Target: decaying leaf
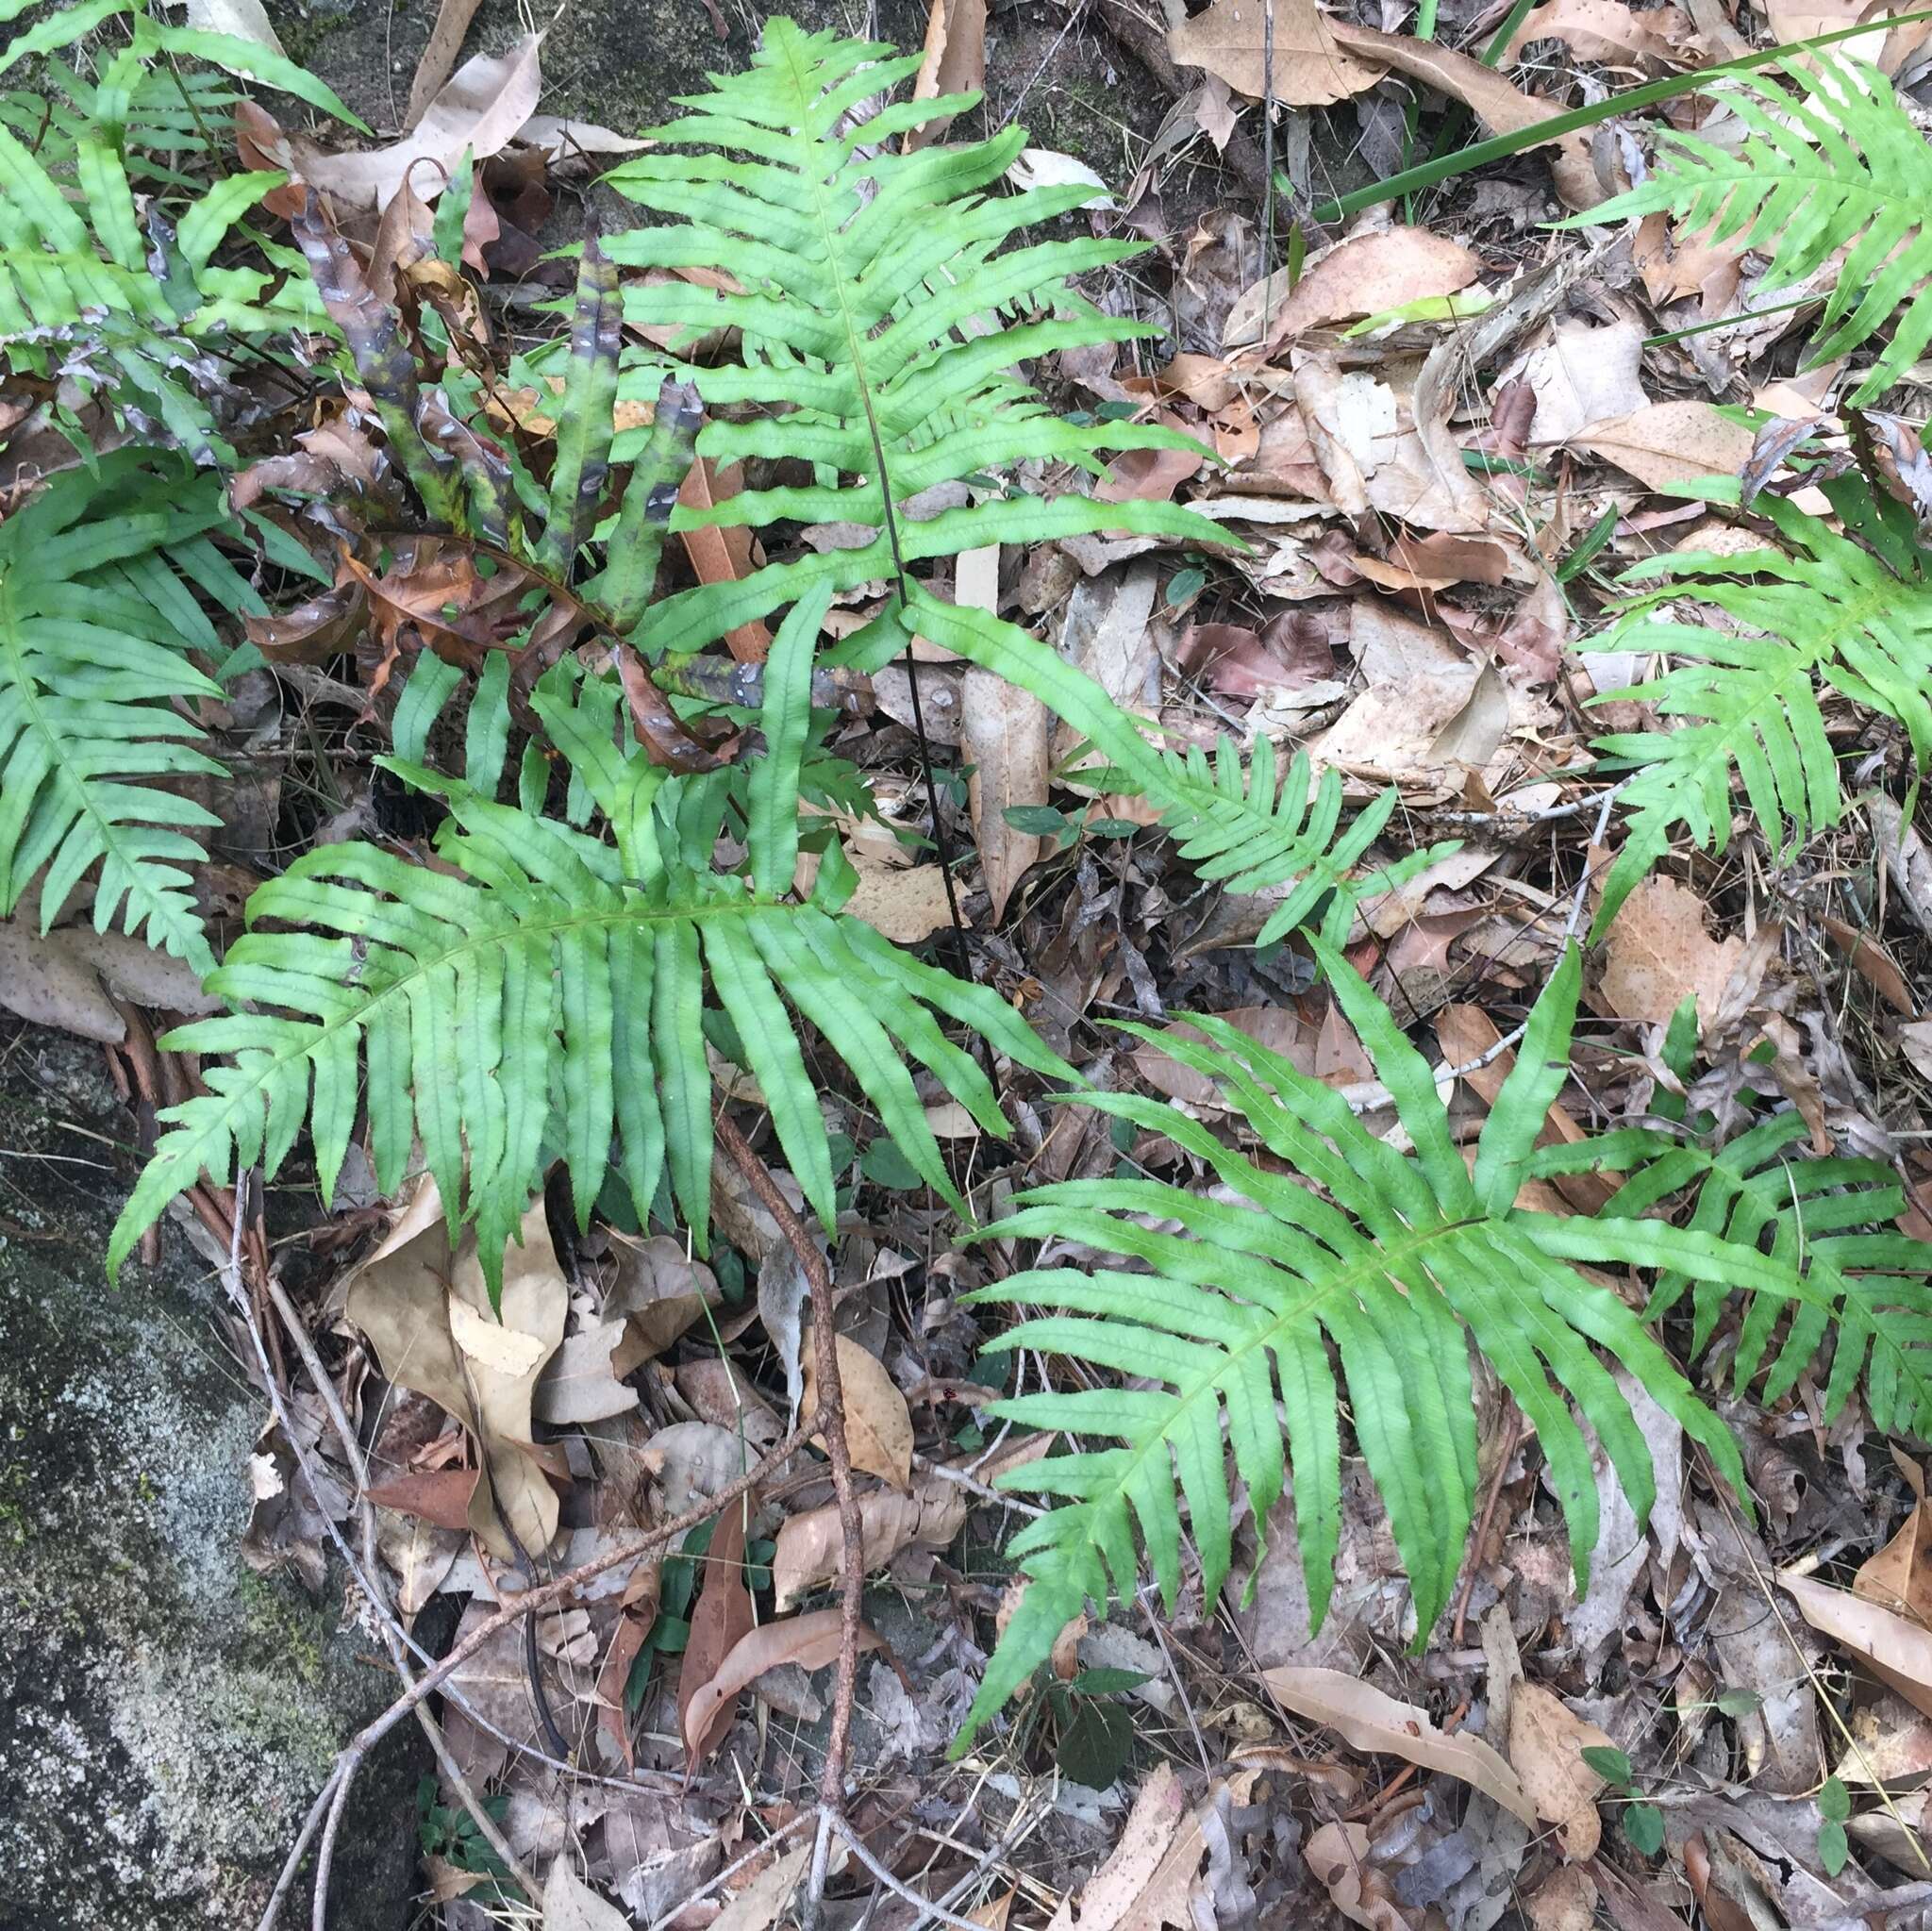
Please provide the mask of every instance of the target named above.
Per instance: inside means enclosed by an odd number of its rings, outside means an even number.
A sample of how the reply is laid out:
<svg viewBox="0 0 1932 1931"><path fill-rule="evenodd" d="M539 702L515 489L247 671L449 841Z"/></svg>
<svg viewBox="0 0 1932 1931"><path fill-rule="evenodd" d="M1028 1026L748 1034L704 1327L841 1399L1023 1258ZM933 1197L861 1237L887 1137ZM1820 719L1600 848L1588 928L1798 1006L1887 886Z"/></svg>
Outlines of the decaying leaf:
<svg viewBox="0 0 1932 1931"><path fill-rule="evenodd" d="M1650 404L1620 419L1595 424L1574 438L1574 443L1613 463L1654 491L1705 476L1736 477L1751 458L1754 432L1724 417L1707 402L1690 399Z"/></svg>
<svg viewBox="0 0 1932 1931"><path fill-rule="evenodd" d="M1557 1825L1566 1857L1579 1861L1593 1856L1601 1837L1601 1822L1595 1806L1605 1781L1583 1758L1583 1749L1614 1747L1599 1726L1576 1717L1558 1698L1540 1684L1524 1682L1514 1687L1509 1704L1509 1761L1541 1817Z"/></svg>
<svg viewBox="0 0 1932 1931"><path fill-rule="evenodd" d="M1401 226L1344 239L1307 272L1278 308L1270 329L1269 346L1294 340L1304 331L1351 318L1373 316L1424 297L1448 294L1470 285L1481 270L1476 256L1457 241L1424 228Z"/></svg>
<svg viewBox="0 0 1932 1931"><path fill-rule="evenodd" d="M1792 1596L1806 1623L1862 1662L1879 1678L1924 1713L1932 1716L1932 1631L1883 1605L1848 1590L1835 1589L1789 1569L1778 1573L1778 1583Z"/></svg>
<svg viewBox="0 0 1932 1931"><path fill-rule="evenodd" d="M1380 78L1380 69L1344 54L1315 0L1274 0L1271 58L1262 0L1213 0L1203 11L1175 18L1169 31L1168 47L1176 65L1206 68L1239 93L1297 107L1323 106L1364 92Z"/></svg>
<svg viewBox="0 0 1932 1931"><path fill-rule="evenodd" d="M906 1400L879 1359L842 1334L835 1339L847 1445L853 1468L879 1475L903 1491L908 1489L914 1435ZM808 1417L816 1411L815 1348L808 1344L804 1355L805 1393L803 1410Z"/></svg>
<svg viewBox="0 0 1932 1931"><path fill-rule="evenodd" d="M677 1706L689 1766L695 1768L722 1742L736 1710L736 1692L709 1694L724 1660L754 1625L754 1608L744 1574L743 1558L749 1505L742 1500L725 1507L716 1519L703 1569L704 1578L692 1614L678 1680Z"/></svg>
<svg viewBox="0 0 1932 1931"><path fill-rule="evenodd" d="M695 1688L684 1708L683 1727L688 1748L691 1739L709 1737L720 1711L760 1675L788 1663L809 1673L830 1665L839 1656L842 1613L835 1608L769 1623L749 1630L723 1657L714 1673ZM857 1646L861 1653L883 1645L875 1632L861 1624Z"/></svg>
<svg viewBox="0 0 1932 1931"><path fill-rule="evenodd" d="M547 1549L558 1529L558 1496L532 1445L532 1404L538 1373L562 1340L569 1291L551 1242L541 1198L525 1218L521 1240L505 1253L500 1312L491 1308L473 1234L452 1255L440 1194L425 1175L380 1246L357 1271L347 1290L347 1316L367 1334L391 1382L426 1395L471 1431L482 1451L483 1466L467 1512L471 1530L502 1561Z"/></svg>
<svg viewBox="0 0 1932 1931"><path fill-rule="evenodd" d="M962 742L964 757L974 768L969 782L969 807L995 923L1000 919L1020 878L1048 848L1047 839L1015 827L1006 816L1009 810L1043 805L1048 799L1053 720L1038 698L1018 685L991 672L976 669L967 671L963 683Z"/></svg>
<svg viewBox="0 0 1932 1931"><path fill-rule="evenodd" d="M1399 1756L1428 1770L1454 1776L1479 1790L1526 1823L1539 1822L1538 1806L1513 1767L1481 1738L1443 1733L1421 1707L1400 1703L1362 1679L1331 1669L1285 1667L1263 1672L1263 1682L1287 1709L1333 1729L1355 1749Z"/></svg>
<svg viewBox="0 0 1932 1931"><path fill-rule="evenodd" d="M924 100L983 90L985 80L986 0L931 0L922 64L913 83L912 99ZM951 123L950 117L928 121L907 134L905 144L909 151L943 138Z"/></svg>
<svg viewBox="0 0 1932 1931"><path fill-rule="evenodd" d="M628 1931L630 1917L585 1885L573 1870L570 1852L558 1856L549 1870L542 1900L541 1931Z"/></svg>

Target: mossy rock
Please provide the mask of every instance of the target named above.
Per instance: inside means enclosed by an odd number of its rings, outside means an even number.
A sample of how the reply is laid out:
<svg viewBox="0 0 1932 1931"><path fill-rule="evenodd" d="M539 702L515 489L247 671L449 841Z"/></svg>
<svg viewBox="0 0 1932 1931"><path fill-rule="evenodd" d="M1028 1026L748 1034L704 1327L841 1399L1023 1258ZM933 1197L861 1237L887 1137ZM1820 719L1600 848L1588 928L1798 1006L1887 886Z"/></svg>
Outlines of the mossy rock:
<svg viewBox="0 0 1932 1931"><path fill-rule="evenodd" d="M392 1691L375 1641L346 1623L339 1576L317 1602L291 1576L258 1576L239 1553L249 1512L248 1459L266 1407L226 1351L215 1286L176 1229L166 1229L160 1267L131 1266L116 1290L101 1272L106 1238L135 1162L113 1146L131 1127L103 1075L98 1049L31 1028L0 1035L0 1110L7 1158L0 1172L0 1923L8 1931L68 1931L86 1924L151 1931L251 1924L341 1744L382 1707ZM414 1888L416 1732L404 1726L363 1770L335 1872L333 1923L351 1931L404 1931Z"/></svg>

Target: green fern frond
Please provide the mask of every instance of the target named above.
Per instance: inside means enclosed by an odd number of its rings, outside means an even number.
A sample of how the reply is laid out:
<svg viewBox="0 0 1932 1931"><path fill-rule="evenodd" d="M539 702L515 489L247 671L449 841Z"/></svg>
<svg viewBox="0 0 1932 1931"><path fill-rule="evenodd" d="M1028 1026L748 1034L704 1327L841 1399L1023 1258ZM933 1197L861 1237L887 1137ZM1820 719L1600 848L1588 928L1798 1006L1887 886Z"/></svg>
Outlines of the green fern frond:
<svg viewBox="0 0 1932 1931"><path fill-rule="evenodd" d="M1666 210L1691 231L1710 230L1710 240L1762 251L1772 258L1762 285L1767 292L1802 283L1840 250L1848 250L1826 303L1807 366L1841 357L1869 343L1905 308L1902 321L1849 399L1860 404L1900 379L1932 339L1932 305L1923 286L1932 271L1932 155L1888 78L1874 67L1838 53L1814 51L1805 62L1781 62L1782 81L1766 73L1732 75L1711 89L1743 123L1746 138L1731 152L1693 135L1666 129L1652 175L1634 190L1560 225L1598 225Z"/></svg>
<svg viewBox="0 0 1932 1931"><path fill-rule="evenodd" d="M206 127L223 124L218 96L158 63L158 57L183 57L258 75L345 117L348 111L323 83L255 43L156 21L128 0L94 0L44 17L0 52L0 72L31 55L72 46L109 15L133 15L134 42L105 60L94 83L56 62L53 81L72 107L56 116L42 106L26 140L15 131L16 115L0 111L0 363L17 373L60 377L110 404L125 428L144 441L170 442L202 462L227 453L208 404L227 385L211 355L228 338L250 339L319 320L302 289L271 267L219 267L213 258L266 194L286 177L271 172L230 175L196 191L141 142L169 149L206 141Z"/></svg>
<svg viewBox="0 0 1932 1931"><path fill-rule="evenodd" d="M92 915L103 931L120 912L127 927L205 973L213 963L184 868L206 857L192 832L222 821L155 779L227 774L196 745L203 734L182 705L222 695L219 685L192 663L189 650L221 655L220 640L195 595L197 589L232 611L260 609L259 600L207 538L229 521L217 478L171 467L159 474L134 451L101 458L99 474L63 472L0 525L0 915L10 913L38 876L42 928L50 926L90 868L99 865Z"/></svg>
<svg viewBox="0 0 1932 1931"><path fill-rule="evenodd" d="M1740 780L1754 817L1777 857L1784 857L1815 829L1838 824L1843 805L1836 760L1820 706L1823 687L1891 718L1906 729L1920 771L1932 764L1932 586L1924 554L1893 530L1862 485L1848 477L1826 487L1842 518L1872 548L1768 492L1754 507L1773 523L1786 547L1732 555L1668 555L1637 567L1625 580L1656 582L1591 649L1663 654L1677 660L1662 676L1614 694L1652 702L1664 716L1690 720L1669 731L1616 734L1596 741L1596 748L1615 764L1636 769L1623 798L1628 818L1625 841L1607 878L1596 927L1601 932L1681 825L1703 850L1722 853L1730 839L1732 774ZM1736 631L1657 614L1674 598L1720 611Z"/></svg>
<svg viewBox="0 0 1932 1931"><path fill-rule="evenodd" d="M710 858L734 774L672 779L629 743L615 683L558 666L536 689L536 713L611 831L611 844L421 768L389 760L400 776L448 807L434 870L365 843L312 851L250 899L250 928L208 982L235 1009L169 1036L177 1048L225 1058L204 1068L209 1091L162 1115L172 1124L113 1232L108 1265L116 1269L168 1200L206 1173L231 1173L237 1157L275 1173L307 1122L325 1199L330 1194L364 1098L371 1161L385 1192L401 1183L417 1139L456 1225L474 1219L486 1268L496 1263L554 1157L567 1163L578 1215L585 1219L614 1164L641 1218L651 1213L663 1174L700 1249L706 1247L711 1165L711 1086L703 1026L707 987L733 1024L791 1172L827 1229L835 1219L829 1143L795 1020L809 1020L917 1173L963 1214L907 1064L916 1060L991 1133L1008 1129L986 1074L941 1031L940 1018L958 1020L1016 1060L1063 1078L1071 1074L996 994L922 963L839 910L829 890L805 905L787 901L797 847L795 799L808 706L811 646L826 610L824 595L790 614L768 664L763 724L770 750L750 789L747 875L713 872Z"/></svg>
<svg viewBox="0 0 1932 1931"><path fill-rule="evenodd" d="M1459 841L1431 845L1357 878L1352 874L1385 826L1400 798L1395 787L1385 791L1341 830L1344 786L1340 773L1330 767L1315 783L1307 753L1297 749L1277 786L1274 746L1265 736L1257 741L1244 783L1239 749L1224 735L1211 760L1201 747L1160 754L1164 769L1156 796L1168 801L1161 822L1176 840L1179 857L1196 864L1200 876L1242 896L1288 884L1290 890L1263 924L1255 943L1265 946L1319 918L1313 928L1333 947L1343 944L1360 900L1392 890L1459 848ZM1082 772L1082 779L1110 790L1141 789L1133 772Z"/></svg>
<svg viewBox="0 0 1932 1931"><path fill-rule="evenodd" d="M1209 1167L1231 1200L1142 1180L1075 1181L1036 1190L985 1237L1068 1240L1135 1264L1032 1269L973 1297L1045 1307L992 1344L1072 1358L1135 1383L1026 1395L997 1405L1000 1416L1098 1443L1011 1472L1002 1484L1065 1499L1013 1541L1030 1584L990 1664L965 1735L1000 1706L1043 1656L1068 1617L1137 1581L1136 1528L1170 1604L1178 1587L1182 1499L1210 1601L1232 1559L1227 1448L1261 1523L1292 1472L1297 1536L1318 1625L1331 1591L1340 1524L1341 1391L1411 1580L1420 1641L1448 1603L1471 1523L1476 1485L1476 1435L1467 1344L1484 1353L1533 1424L1564 1511L1580 1581L1599 1530L1594 1468L1571 1403L1595 1431L1641 1520L1656 1490L1648 1449L1597 1347L1624 1365L1744 1490L1737 1446L1629 1307L1577 1265L1674 1270L1781 1298L1811 1292L1783 1261L1715 1234L1632 1217L1557 1218L1516 1207L1543 1122L1566 1074L1581 956L1569 952L1534 1009L1522 1053L1484 1125L1473 1171L1462 1160L1430 1068L1341 956L1317 940L1319 962L1394 1101L1414 1150L1404 1155L1368 1131L1339 1094L1217 1019L1195 1019L1209 1046L1128 1027L1218 1085L1277 1165L1259 1167L1165 1105L1126 1093L1082 1094L1079 1102L1167 1136Z"/></svg>
<svg viewBox="0 0 1932 1931"><path fill-rule="evenodd" d="M900 151L899 134L970 108L976 95L879 105L921 62L880 45L806 32L783 17L768 20L751 67L680 103L693 111L653 132L662 150L626 161L608 180L667 223L606 241L609 258L630 267L729 269L740 293L677 281L625 286L624 319L637 328L740 331L741 360L691 372L711 413L697 450L719 462L808 463L811 482L746 490L707 511L679 509L672 526L845 524L869 533L858 543L673 595L650 612L642 637L652 655L692 651L817 588L846 590L881 578L903 599L912 565L983 545L1119 528L1225 543L1218 527L1174 506L995 493L976 504L958 501L961 489L1024 463L1060 462L1097 475L1108 451L1198 445L1158 424L1074 424L1052 414L1013 369L1055 348L1151 336L1158 330L1103 314L1072 288L1071 277L1124 260L1140 244L1091 239L1046 241L997 252L1022 227L1072 210L1092 192L1082 186L993 193L1025 140L1017 127L975 145ZM875 667L906 643L896 608L848 651L863 668ZM953 508L929 508L948 488Z"/></svg>

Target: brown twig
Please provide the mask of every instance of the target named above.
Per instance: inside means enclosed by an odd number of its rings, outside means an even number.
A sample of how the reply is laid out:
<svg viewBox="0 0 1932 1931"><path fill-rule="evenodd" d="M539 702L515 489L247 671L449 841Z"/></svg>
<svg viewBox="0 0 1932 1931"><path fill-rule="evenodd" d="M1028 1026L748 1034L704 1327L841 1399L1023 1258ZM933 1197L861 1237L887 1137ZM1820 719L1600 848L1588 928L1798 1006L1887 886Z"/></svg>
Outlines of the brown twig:
<svg viewBox="0 0 1932 1931"><path fill-rule="evenodd" d="M805 1274L810 1296L817 1404L811 1422L824 1441L830 1464L841 1531L841 1632L831 1718L819 1792L819 1823L809 1877L799 1915L806 1931L812 1931L822 1905L833 1837L843 1823L844 1781L855 1698L863 1587L863 1535L845 1433L834 1321L832 1280L826 1260L761 1161L732 1121L721 1109L714 1122L717 1140L773 1218Z"/></svg>
<svg viewBox="0 0 1932 1931"><path fill-rule="evenodd" d="M1452 1646L1459 1648L1463 1641L1465 1620L1481 1559L1482 1552L1509 1467L1522 1438L1524 1417L1512 1404L1503 1448L1471 1545L1467 1570L1457 1601L1452 1632Z"/></svg>

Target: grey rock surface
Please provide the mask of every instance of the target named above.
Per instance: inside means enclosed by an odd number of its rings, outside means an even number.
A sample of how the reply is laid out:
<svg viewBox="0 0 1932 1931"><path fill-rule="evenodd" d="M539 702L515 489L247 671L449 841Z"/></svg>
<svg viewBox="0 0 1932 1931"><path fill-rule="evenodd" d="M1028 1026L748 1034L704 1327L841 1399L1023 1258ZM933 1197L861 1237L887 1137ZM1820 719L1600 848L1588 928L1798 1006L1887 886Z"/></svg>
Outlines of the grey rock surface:
<svg viewBox="0 0 1932 1931"><path fill-rule="evenodd" d="M291 1575L258 1576L239 1553L249 1512L248 1461L267 1405L245 1382L218 1324L218 1290L177 1229L166 1227L158 1269L131 1263L117 1290L103 1275L106 1237L135 1168L129 1113L116 1103L97 1047L0 1019L0 1931L183 1931L253 1925L284 1854L343 1740L387 1703L391 1690L377 1643L347 1622L339 1576L314 1600ZM415 1885L416 1732L403 1725L364 1770L335 1873L332 1922L347 1931L404 1931Z"/></svg>

